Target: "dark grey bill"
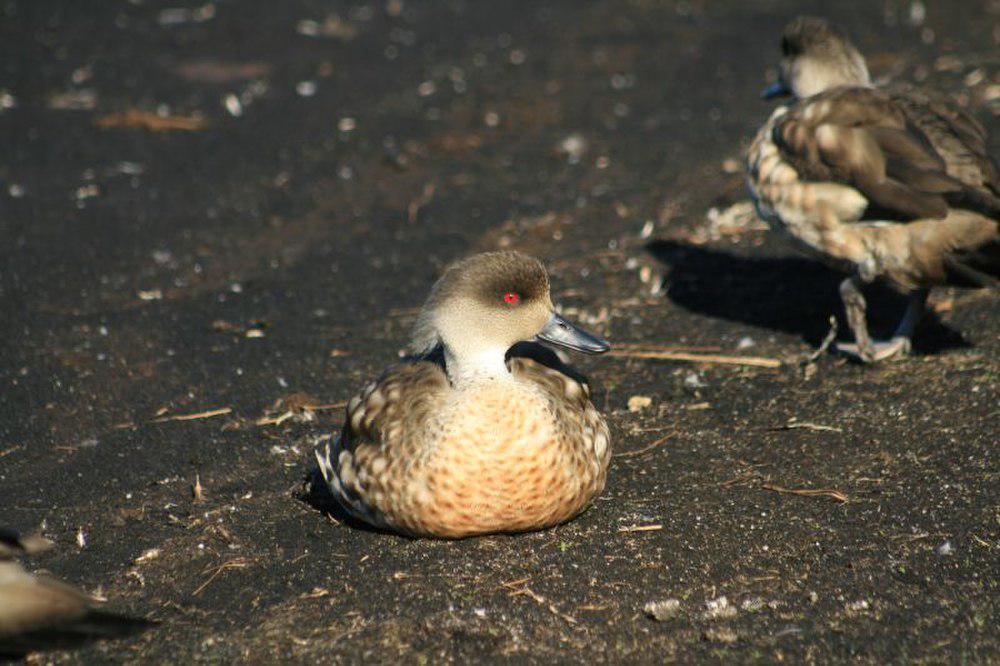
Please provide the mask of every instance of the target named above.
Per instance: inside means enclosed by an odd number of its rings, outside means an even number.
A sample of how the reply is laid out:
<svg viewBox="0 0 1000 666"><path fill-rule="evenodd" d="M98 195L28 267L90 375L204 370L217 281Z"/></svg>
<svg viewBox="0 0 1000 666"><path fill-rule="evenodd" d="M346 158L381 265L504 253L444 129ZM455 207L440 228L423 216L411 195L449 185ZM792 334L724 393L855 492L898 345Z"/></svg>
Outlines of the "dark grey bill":
<svg viewBox="0 0 1000 666"><path fill-rule="evenodd" d="M547 324L536 336L539 340L588 354L599 354L607 351L611 348L608 342L577 327L559 315L553 312Z"/></svg>
<svg viewBox="0 0 1000 666"><path fill-rule="evenodd" d="M786 96L791 94L791 90L784 81L779 80L769 86L761 93L761 97L766 100L781 96Z"/></svg>

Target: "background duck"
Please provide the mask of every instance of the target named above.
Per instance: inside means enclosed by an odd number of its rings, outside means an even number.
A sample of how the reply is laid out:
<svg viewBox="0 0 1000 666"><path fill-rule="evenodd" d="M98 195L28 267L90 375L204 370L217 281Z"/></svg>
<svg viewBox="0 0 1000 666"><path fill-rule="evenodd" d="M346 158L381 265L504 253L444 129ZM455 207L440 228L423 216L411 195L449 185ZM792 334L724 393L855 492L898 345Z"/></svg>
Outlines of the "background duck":
<svg viewBox="0 0 1000 666"><path fill-rule="evenodd" d="M451 265L434 286L415 327L412 344L413 357L391 369L350 401L340 440L316 457L329 490L349 514L370 524L413 535L455 538L485 533L526 531L555 525L579 514L604 487L610 452L608 427L590 400L588 386L578 375L562 367L555 355L520 343L537 339L587 353L607 352L609 344L573 326L553 310L547 273L539 261L514 251L480 254Z"/></svg>
<svg viewBox="0 0 1000 666"><path fill-rule="evenodd" d="M96 607L92 599L77 589L54 579L32 575L13 558L42 552L52 547L52 542L39 536L22 537L11 531L0 528L0 661L23 656L29 652L71 647L93 639L121 637L149 627L151 622L106 611Z"/></svg>
<svg viewBox="0 0 1000 666"><path fill-rule="evenodd" d="M873 89L864 58L841 31L819 18L799 17L784 28L779 80L765 91L764 97L792 94L793 102L775 111L756 136L747 154L748 185L760 216L828 262L852 273L839 288L855 343L837 345L841 351L868 363L909 352L912 332L920 318L930 287L941 285L968 287L996 286L1000 280L1000 172L988 154L986 130L963 110L926 92L912 88ZM907 310L890 341L871 340L866 323L866 304L860 285L882 278L911 296Z"/></svg>

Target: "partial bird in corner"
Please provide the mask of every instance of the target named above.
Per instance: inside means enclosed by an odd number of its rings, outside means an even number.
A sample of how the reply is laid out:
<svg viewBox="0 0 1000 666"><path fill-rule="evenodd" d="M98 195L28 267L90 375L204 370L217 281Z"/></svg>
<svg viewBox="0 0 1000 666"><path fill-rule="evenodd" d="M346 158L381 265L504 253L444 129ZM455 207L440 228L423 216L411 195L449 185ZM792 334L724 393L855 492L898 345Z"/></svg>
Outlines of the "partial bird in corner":
<svg viewBox="0 0 1000 666"><path fill-rule="evenodd" d="M575 327L554 311L547 272L538 260L513 251L479 254L453 264L435 284L417 320L411 344L412 356L389 370L350 401L341 437L316 456L326 485L346 513L369 524L413 536L457 538L480 534L540 529L561 523L581 513L604 487L610 455L609 431L605 420L590 401L587 383L536 340L587 353L607 352L609 344Z"/></svg>
<svg viewBox="0 0 1000 666"><path fill-rule="evenodd" d="M785 27L781 43L782 57L778 81L764 91L764 98L791 95L791 102L777 109L756 135L747 154L748 186L761 218L828 263L851 274L839 287L855 342L837 345L839 351L868 364L910 352L913 331L921 317L932 286L993 287L1000 285L1000 172L987 151L987 131L970 114L936 94L910 86L873 87L864 58L841 30L821 18L798 17ZM878 279L909 295L908 307L891 339L877 342L868 333L863 285Z"/></svg>
<svg viewBox="0 0 1000 666"><path fill-rule="evenodd" d="M90 640L122 637L148 628L153 622L101 610L92 599L79 590L57 580L29 573L13 558L30 555L50 549L53 542L39 536L20 537L16 532L0 528L0 660L23 657L32 652L76 647Z"/></svg>

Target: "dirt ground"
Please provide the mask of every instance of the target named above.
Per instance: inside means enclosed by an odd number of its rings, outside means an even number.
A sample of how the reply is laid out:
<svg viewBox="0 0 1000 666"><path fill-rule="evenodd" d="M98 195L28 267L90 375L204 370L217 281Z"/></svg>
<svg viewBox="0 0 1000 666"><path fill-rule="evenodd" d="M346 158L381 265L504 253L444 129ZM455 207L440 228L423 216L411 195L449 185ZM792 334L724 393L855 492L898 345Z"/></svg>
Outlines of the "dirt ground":
<svg viewBox="0 0 1000 666"><path fill-rule="evenodd" d="M939 291L911 358L867 369L825 354L809 367L798 362L820 343L839 307L836 273L797 254L746 213L740 152L772 107L757 98L775 64L780 26L799 11L824 12L854 34L878 78L924 82L956 94L993 132L993 155L1000 154L1000 12L997 1L761 2L471 2L257 0L4 1L0 12L0 523L55 539L58 548L28 563L107 599L108 607L156 619L160 626L135 638L32 656L37 663L469 661L730 662L997 663L1000 659L1000 315L998 294ZM623 355L579 359L611 424L616 452L605 494L579 519L541 533L453 541L411 540L336 523L302 491L315 448L339 428L342 402L395 358L429 286L447 261L498 246L522 249L545 260L564 311L625 351L667 349L764 359L764 365L678 362ZM276 400L305 392L322 408L288 419ZM874 321L884 333L902 310L898 297L882 293Z"/></svg>

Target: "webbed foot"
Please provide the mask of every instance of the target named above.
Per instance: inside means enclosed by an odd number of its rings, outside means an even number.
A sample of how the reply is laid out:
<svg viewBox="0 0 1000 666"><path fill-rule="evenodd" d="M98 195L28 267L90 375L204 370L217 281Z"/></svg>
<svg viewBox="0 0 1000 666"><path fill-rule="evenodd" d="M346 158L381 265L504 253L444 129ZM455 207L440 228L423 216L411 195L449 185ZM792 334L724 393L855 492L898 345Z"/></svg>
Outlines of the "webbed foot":
<svg viewBox="0 0 1000 666"><path fill-rule="evenodd" d="M887 341L879 341L869 340L867 345L860 345L856 343L836 343L835 347L836 351L863 363L874 363L891 359L904 357L911 352L911 340L907 337L897 336Z"/></svg>

